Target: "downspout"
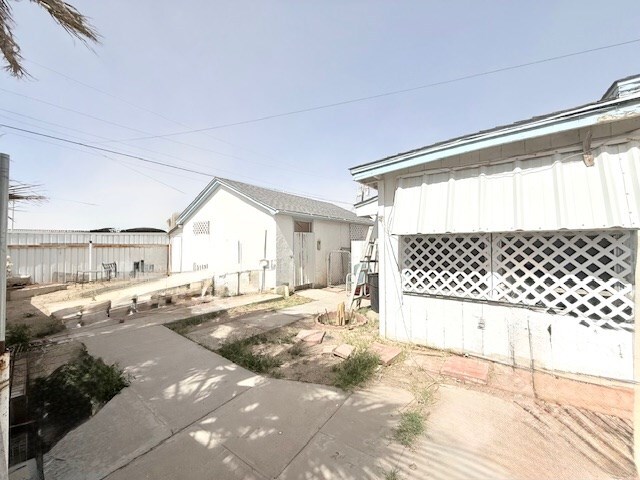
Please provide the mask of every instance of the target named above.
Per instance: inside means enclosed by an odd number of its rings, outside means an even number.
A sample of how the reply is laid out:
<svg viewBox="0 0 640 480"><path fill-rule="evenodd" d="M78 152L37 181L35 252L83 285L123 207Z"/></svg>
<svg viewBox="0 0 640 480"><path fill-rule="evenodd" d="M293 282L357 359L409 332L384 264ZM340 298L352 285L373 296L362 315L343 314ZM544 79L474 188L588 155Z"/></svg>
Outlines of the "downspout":
<svg viewBox="0 0 640 480"><path fill-rule="evenodd" d="M267 237L268 231L266 230L265 229L264 242L263 262L262 269L262 293L266 292L266 279L267 257Z"/></svg>

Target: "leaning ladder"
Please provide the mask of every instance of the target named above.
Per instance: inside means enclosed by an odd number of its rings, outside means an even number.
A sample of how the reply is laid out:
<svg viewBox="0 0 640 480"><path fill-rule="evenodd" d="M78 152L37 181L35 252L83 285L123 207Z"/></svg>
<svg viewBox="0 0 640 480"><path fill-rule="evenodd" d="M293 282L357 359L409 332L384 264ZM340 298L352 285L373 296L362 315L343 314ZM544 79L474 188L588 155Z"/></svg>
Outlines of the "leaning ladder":
<svg viewBox="0 0 640 480"><path fill-rule="evenodd" d="M360 307L362 298L365 298L365 286L368 282L370 273L373 273L374 268L377 263L377 242L375 238L372 238L375 225L369 227L366 237L364 251L359 263L357 264L348 304L350 310Z"/></svg>

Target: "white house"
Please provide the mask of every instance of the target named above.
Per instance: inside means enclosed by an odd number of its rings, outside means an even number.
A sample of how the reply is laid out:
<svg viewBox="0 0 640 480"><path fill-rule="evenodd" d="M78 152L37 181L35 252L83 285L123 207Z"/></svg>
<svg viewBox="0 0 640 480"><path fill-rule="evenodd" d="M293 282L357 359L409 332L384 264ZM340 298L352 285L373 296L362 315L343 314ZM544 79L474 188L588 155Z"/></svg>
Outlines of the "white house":
<svg viewBox="0 0 640 480"><path fill-rule="evenodd" d="M298 288L309 286L324 286L330 283L343 283L349 268L349 261L344 265L340 259L349 252L351 239L363 239L371 222L333 204L222 178L214 178L183 212L170 222L171 264L172 272L177 272L207 269L211 271L218 290L225 289L231 294L270 289L280 285Z"/></svg>
<svg viewBox="0 0 640 480"><path fill-rule="evenodd" d="M638 230L640 226L640 75L616 81L600 100L583 106L538 117L409 151L350 169L355 180L378 189L380 332L385 337L488 358L508 364L632 381L634 377L634 330L639 301L635 289L638 273Z"/></svg>

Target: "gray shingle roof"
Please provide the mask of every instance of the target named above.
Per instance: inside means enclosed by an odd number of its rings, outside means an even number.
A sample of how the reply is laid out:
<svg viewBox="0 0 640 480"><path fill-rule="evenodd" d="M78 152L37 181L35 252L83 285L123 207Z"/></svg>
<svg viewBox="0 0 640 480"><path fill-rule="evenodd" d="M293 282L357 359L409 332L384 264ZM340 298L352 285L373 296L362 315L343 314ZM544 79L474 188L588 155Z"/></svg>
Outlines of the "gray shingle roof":
<svg viewBox="0 0 640 480"><path fill-rule="evenodd" d="M361 218L354 213L330 203L261 187L225 178L215 177L211 183L200 193L192 203L180 216L180 220L184 220L185 216L190 215L193 210L214 187L216 182L238 192L278 213L316 217L361 224L371 224L370 220Z"/></svg>
<svg viewBox="0 0 640 480"><path fill-rule="evenodd" d="M356 223L368 223L357 216L354 213L330 203L261 187L233 180L216 177L220 182L227 185L258 202L263 204L281 213L288 213L323 217L333 219L350 221Z"/></svg>

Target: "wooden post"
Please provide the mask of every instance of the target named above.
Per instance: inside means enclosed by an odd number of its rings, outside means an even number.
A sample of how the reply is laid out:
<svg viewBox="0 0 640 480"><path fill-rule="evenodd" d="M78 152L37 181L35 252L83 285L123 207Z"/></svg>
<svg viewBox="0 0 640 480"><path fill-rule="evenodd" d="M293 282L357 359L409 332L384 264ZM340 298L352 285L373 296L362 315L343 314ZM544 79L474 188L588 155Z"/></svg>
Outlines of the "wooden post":
<svg viewBox="0 0 640 480"><path fill-rule="evenodd" d="M634 387L634 395L633 418L634 430L633 449L636 468L640 471L640 427L640 395L640 289L640 236L637 231L634 233L633 251L635 255L634 308L634 327L633 350L633 357L634 365L633 369Z"/></svg>
<svg viewBox="0 0 640 480"><path fill-rule="evenodd" d="M342 302L338 305L337 314L337 324L342 327L345 323L345 304L346 303Z"/></svg>

